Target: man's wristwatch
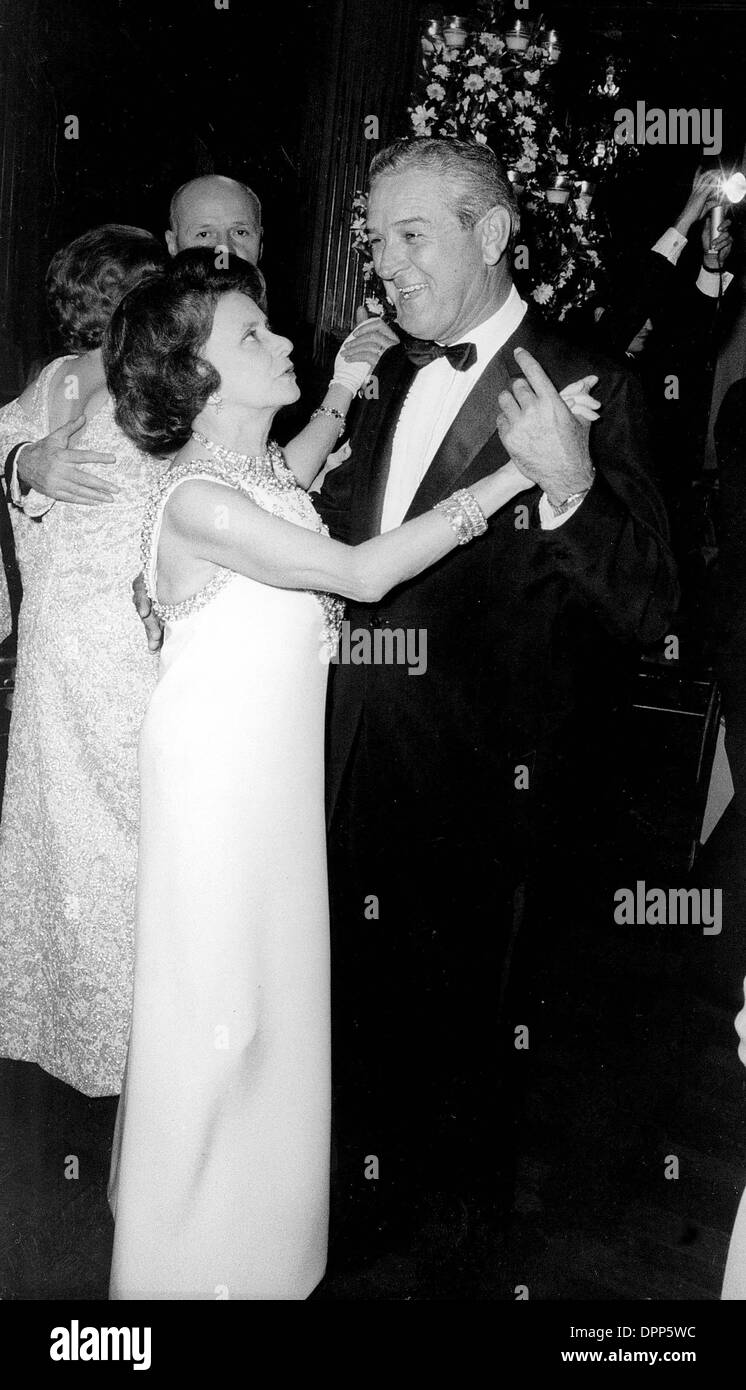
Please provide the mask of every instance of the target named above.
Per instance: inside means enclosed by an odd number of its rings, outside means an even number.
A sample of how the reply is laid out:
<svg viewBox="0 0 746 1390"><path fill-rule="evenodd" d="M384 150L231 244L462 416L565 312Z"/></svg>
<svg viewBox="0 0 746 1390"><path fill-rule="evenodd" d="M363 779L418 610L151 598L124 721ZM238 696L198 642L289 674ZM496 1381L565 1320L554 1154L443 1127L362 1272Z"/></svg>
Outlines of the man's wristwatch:
<svg viewBox="0 0 746 1390"><path fill-rule="evenodd" d="M571 494L558 504L553 504L547 496L547 500L554 516L558 517L564 514L584 498L590 490L595 476L595 469L592 469L591 482L584 488Z"/></svg>

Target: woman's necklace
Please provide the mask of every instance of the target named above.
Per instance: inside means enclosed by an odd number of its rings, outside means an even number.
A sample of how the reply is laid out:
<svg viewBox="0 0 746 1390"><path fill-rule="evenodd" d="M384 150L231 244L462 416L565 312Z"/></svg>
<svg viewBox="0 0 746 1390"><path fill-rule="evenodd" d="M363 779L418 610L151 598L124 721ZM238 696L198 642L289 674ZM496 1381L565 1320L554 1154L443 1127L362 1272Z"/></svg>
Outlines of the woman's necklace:
<svg viewBox="0 0 746 1390"><path fill-rule="evenodd" d="M287 465L281 448L273 441L269 441L265 454L249 455L232 450L213 441L198 431L192 429L192 436L196 442L213 454L218 461L231 464L242 469L247 476L259 470L259 476L267 476L268 469L275 480L273 485L285 491L297 488L297 481Z"/></svg>
<svg viewBox="0 0 746 1390"><path fill-rule="evenodd" d="M192 436L199 444L203 446L217 458L222 461L246 466L250 466L259 463L271 463L273 459L273 452L277 447L270 443L265 454L249 455L232 450L209 439L204 435L196 430L192 430Z"/></svg>

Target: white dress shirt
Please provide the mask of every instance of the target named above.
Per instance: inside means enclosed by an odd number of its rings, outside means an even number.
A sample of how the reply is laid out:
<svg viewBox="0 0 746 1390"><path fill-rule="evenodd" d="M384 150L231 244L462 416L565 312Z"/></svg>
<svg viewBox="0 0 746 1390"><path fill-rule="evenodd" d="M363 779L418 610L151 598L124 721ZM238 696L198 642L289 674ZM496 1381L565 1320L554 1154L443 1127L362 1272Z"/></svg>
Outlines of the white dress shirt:
<svg viewBox="0 0 746 1390"><path fill-rule="evenodd" d="M382 533L401 524L424 476L447 432L473 388L494 356L518 327L526 312L527 306L513 285L506 300L498 311L462 337L476 346L477 361L465 371L454 369L446 358L437 358L417 372L401 410L393 441L390 467L384 498L381 526Z"/></svg>
<svg viewBox="0 0 746 1390"><path fill-rule="evenodd" d="M419 370L413 381L401 411L393 440L390 468L383 501L381 532L389 531L401 524L422 481L445 436L475 385L495 355L517 329L526 313L527 305L513 285L505 303L485 321L463 335L463 342L474 342L477 353L477 361L465 371L456 370L445 357L437 358ZM542 494L539 511L542 529L554 529L563 524L573 514L580 502L558 517L553 516L546 497Z"/></svg>
<svg viewBox="0 0 746 1390"><path fill-rule="evenodd" d="M711 270L701 265L695 286L706 296L716 298L727 289L733 278L731 272ZM672 265L676 265L688 239L675 228L669 227L653 246L652 250L667 259Z"/></svg>

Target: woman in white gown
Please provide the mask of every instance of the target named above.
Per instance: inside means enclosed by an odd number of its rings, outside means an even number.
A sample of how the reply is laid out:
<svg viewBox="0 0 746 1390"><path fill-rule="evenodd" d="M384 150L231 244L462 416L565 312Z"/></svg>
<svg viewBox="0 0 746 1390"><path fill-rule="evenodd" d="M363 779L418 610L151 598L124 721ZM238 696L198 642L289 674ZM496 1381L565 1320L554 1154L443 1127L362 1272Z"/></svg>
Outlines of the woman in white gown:
<svg viewBox="0 0 746 1390"><path fill-rule="evenodd" d="M268 437L276 409L298 397L288 341L272 333L265 320L261 276L242 262L217 271L209 253L185 252L162 281L133 291L114 316L104 353L120 426L142 447L162 455L181 448L149 507L144 537L144 568L151 599L166 625L159 681L144 722L140 742L141 824L137 898L133 1024L112 1166L111 1199L116 1221L111 1286L112 1299L304 1299L323 1276L326 1255L330 1102L328 941L323 772L324 713L328 655L343 609L336 595L376 598L480 532L487 516L530 484L511 464L421 518L355 548L330 540L306 493L313 473L296 466L294 475Z"/></svg>

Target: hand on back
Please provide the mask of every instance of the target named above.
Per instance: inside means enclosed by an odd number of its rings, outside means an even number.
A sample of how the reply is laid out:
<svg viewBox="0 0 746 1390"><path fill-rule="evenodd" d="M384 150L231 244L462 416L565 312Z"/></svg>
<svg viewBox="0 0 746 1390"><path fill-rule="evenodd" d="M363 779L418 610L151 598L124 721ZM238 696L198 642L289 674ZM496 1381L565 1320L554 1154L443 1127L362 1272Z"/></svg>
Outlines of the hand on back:
<svg viewBox="0 0 746 1390"><path fill-rule="evenodd" d="M71 438L85 426L86 418L83 414L66 422L37 442L28 444L22 451L18 459L17 470L20 482L26 487L55 500L89 506L112 502L119 491L117 486L86 471L87 467L107 467L117 462L113 455L71 447Z"/></svg>

